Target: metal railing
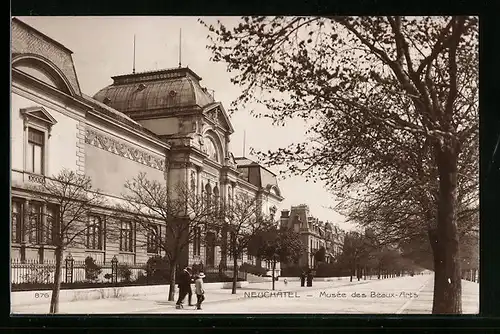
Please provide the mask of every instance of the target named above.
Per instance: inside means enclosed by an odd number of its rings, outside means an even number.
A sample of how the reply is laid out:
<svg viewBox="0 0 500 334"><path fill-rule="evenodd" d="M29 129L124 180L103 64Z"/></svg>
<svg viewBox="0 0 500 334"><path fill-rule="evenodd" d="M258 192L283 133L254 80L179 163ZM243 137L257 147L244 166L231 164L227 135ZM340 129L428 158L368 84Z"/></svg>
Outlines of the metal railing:
<svg viewBox="0 0 500 334"><path fill-rule="evenodd" d="M77 283L81 282L96 283L107 282L114 283L137 279L141 275L145 275L146 271L146 264L139 264L119 263L116 257L109 263L103 263L95 262L90 266L83 261L76 261L70 255L61 262L61 283ZM42 263L36 260L21 261L16 259L11 259L11 284L50 284L54 283L54 276L56 268L56 262L53 260L46 260Z"/></svg>
<svg viewBox="0 0 500 334"><path fill-rule="evenodd" d="M69 255L61 262L61 283L69 284L74 283L114 283L129 282L137 280L141 276L147 276L147 264L132 264L120 262L114 257L111 262L106 263L94 262L90 265L84 261L76 261ZM54 277L57 263L53 260L45 260L42 264L37 260L30 260L24 261L13 259L11 261L11 283L18 285L26 284L29 285L48 285L54 283ZM233 277L233 266L215 267L208 267L204 266L201 270L207 275L217 276L221 274L229 278ZM244 270L238 269L238 278L241 280L246 280L247 274ZM148 285L148 279L143 282ZM178 273L182 268L178 267Z"/></svg>

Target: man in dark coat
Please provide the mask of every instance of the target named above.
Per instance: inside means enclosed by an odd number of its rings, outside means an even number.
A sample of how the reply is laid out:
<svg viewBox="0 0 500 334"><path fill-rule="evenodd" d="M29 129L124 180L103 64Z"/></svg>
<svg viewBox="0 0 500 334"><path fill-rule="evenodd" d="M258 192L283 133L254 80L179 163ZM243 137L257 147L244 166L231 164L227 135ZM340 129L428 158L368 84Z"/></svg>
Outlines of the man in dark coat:
<svg viewBox="0 0 500 334"><path fill-rule="evenodd" d="M305 283L306 275L304 271L303 270L300 276L301 283L301 287L304 287L305 285Z"/></svg>
<svg viewBox="0 0 500 334"><path fill-rule="evenodd" d="M181 308L186 295L190 295L188 297L188 302L191 307L192 305L192 292L191 288L192 278L191 268L190 267L186 267L181 274L179 278L178 286L179 290L179 297L177 301L176 306L177 308Z"/></svg>

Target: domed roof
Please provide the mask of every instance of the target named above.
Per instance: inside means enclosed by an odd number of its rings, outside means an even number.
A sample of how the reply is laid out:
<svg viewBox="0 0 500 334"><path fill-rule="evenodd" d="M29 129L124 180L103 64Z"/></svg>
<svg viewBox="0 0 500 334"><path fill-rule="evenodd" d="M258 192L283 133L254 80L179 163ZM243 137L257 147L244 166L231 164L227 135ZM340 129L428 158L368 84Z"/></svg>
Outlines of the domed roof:
<svg viewBox="0 0 500 334"><path fill-rule="evenodd" d="M206 88L202 88L198 82L202 79L188 68L178 68L117 76L113 77L114 83L102 89L94 95L95 99L113 108L125 113L132 113L137 111L141 111L165 109L200 109L209 104L214 102L213 97L207 92Z"/></svg>

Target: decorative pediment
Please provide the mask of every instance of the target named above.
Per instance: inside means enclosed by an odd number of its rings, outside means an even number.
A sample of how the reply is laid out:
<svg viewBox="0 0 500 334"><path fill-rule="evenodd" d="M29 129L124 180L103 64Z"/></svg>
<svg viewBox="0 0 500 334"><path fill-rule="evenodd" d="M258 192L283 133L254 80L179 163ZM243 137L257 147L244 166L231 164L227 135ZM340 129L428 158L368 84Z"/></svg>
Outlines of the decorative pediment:
<svg viewBox="0 0 500 334"><path fill-rule="evenodd" d="M203 110L203 113L207 119L214 123L215 126L220 126L230 132L230 134L234 132L234 128L233 128L228 116L221 103L217 102L209 105Z"/></svg>
<svg viewBox="0 0 500 334"><path fill-rule="evenodd" d="M21 109L20 111L23 116L25 119L25 121L33 121L38 122L43 124L47 127L49 128L56 124L57 123L56 119L52 116L51 117L50 113L40 106L34 106L36 107L32 107Z"/></svg>

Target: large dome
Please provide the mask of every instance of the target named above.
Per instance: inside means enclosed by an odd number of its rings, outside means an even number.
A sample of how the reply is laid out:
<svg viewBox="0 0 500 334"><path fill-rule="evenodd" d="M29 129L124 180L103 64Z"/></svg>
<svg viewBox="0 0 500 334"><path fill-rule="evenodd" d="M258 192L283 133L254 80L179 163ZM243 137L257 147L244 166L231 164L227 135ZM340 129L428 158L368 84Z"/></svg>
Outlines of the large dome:
<svg viewBox="0 0 500 334"><path fill-rule="evenodd" d="M206 88L202 88L198 82L202 79L188 68L179 68L175 69L171 69L117 76L113 77L114 83L102 89L94 95L95 99L117 110L130 115L141 111L162 110L169 111L191 109L201 109L205 106L214 102L213 97L207 92Z"/></svg>

